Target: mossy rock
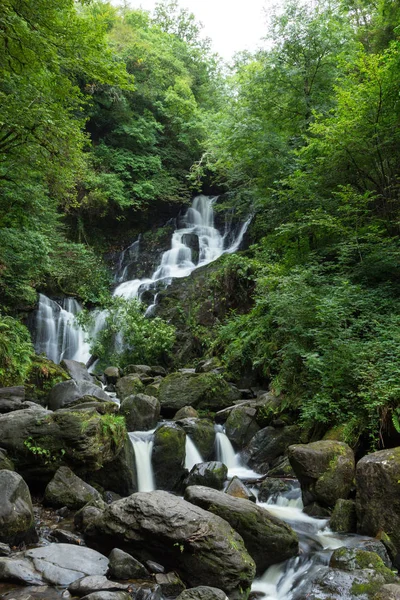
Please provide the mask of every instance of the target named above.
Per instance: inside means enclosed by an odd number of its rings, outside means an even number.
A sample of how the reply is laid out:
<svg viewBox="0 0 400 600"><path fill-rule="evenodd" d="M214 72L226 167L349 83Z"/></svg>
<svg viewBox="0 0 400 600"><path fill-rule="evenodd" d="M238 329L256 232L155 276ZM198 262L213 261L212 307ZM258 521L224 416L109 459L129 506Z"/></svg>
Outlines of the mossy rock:
<svg viewBox="0 0 400 600"><path fill-rule="evenodd" d="M32 360L32 364L29 371L24 385L25 389L25 399L36 402L44 406L47 404L48 396L52 388L57 384L71 379L69 375L63 368L44 356L40 356L36 355Z"/></svg>
<svg viewBox="0 0 400 600"><path fill-rule="evenodd" d="M186 471L184 467L186 435L183 429L175 423L167 423L157 428L154 434L154 440L152 457L152 461L157 490L158 489L169 491L178 491Z"/></svg>
<svg viewBox="0 0 400 600"><path fill-rule="evenodd" d="M130 396L141 393L145 393L145 387L140 378L138 374L131 374L133 375L128 375L119 379L116 384L116 391L117 395L121 402Z"/></svg>
<svg viewBox="0 0 400 600"><path fill-rule="evenodd" d="M179 425L192 440L197 448L202 458L206 461L211 459L215 452L215 436L216 436L213 422L211 420L203 418L187 418L177 421Z"/></svg>
<svg viewBox="0 0 400 600"><path fill-rule="evenodd" d="M330 522L330 527L333 531L341 533L356 533L357 523L355 502L352 500L342 499L338 499L335 505Z"/></svg>

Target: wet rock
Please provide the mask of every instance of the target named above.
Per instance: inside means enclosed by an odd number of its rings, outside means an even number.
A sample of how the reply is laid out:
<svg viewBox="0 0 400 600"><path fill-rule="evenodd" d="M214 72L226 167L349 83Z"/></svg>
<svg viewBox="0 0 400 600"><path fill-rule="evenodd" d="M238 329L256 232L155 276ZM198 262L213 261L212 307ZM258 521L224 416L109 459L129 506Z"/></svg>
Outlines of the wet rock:
<svg viewBox="0 0 400 600"><path fill-rule="evenodd" d="M193 407L189 406L185 406L183 407L177 411L173 418L173 420L177 421L181 420L194 418L198 418L198 411L196 411Z"/></svg>
<svg viewBox="0 0 400 600"><path fill-rule="evenodd" d="M159 573L163 573L166 571L165 570L164 566L154 561L148 560L147 562L146 560L146 565L150 571L151 572L156 574Z"/></svg>
<svg viewBox="0 0 400 600"><path fill-rule="evenodd" d="M159 392L160 382L155 382L151 384L146 386L145 389L145 393L150 396L152 396L158 398Z"/></svg>
<svg viewBox="0 0 400 600"><path fill-rule="evenodd" d="M305 506L317 501L322 507L333 507L339 498L347 498L353 486L354 470L354 454L350 447L345 443L332 440L324 440L307 444L299 444L290 446L288 450L288 456L291 464L299 480L302 490L303 502Z"/></svg>
<svg viewBox="0 0 400 600"><path fill-rule="evenodd" d="M386 567L392 570L392 563L389 557L388 551L385 546L381 541L373 539L365 539L360 541L359 549L374 553L378 555L382 560Z"/></svg>
<svg viewBox="0 0 400 600"><path fill-rule="evenodd" d="M92 575L90 576L86 576L71 583L68 587L68 591L74 596L82 597L95 592L104 591L127 591L129 586L126 584L119 583L108 580L104 575Z"/></svg>
<svg viewBox="0 0 400 600"><path fill-rule="evenodd" d="M118 580L137 579L147 578L150 574L143 564L127 553L115 547L111 552L109 556L109 573L111 577Z"/></svg>
<svg viewBox="0 0 400 600"><path fill-rule="evenodd" d="M213 457L215 450L215 435L214 424L209 419L193 418L186 418L176 421L179 425L192 440L203 458L206 461Z"/></svg>
<svg viewBox="0 0 400 600"><path fill-rule="evenodd" d="M124 372L125 376L134 374L141 375L151 376L152 372L152 370L150 366L146 365L133 365L133 364L125 367Z"/></svg>
<svg viewBox="0 0 400 600"><path fill-rule="evenodd" d="M121 591L97 591L99 592L94 592L87 595L82 598L82 600L132 600L132 596L130 593Z"/></svg>
<svg viewBox="0 0 400 600"><path fill-rule="evenodd" d="M95 384L89 381L76 381L73 379L56 384L49 393L48 404L49 409L56 411L62 408L70 407L76 404L81 404L83 398L90 398L89 402L94 400L98 401L109 402L110 398L102 389Z"/></svg>
<svg viewBox="0 0 400 600"><path fill-rule="evenodd" d="M17 545L22 542L29 543L37 541L37 536L34 525L34 519L33 508L29 489L27 485L20 475L12 471L4 470L0 470L0 542L6 544Z"/></svg>
<svg viewBox="0 0 400 600"><path fill-rule="evenodd" d="M9 545L8 544L0 543L0 557L5 557L10 555L11 554L11 550Z"/></svg>
<svg viewBox="0 0 400 600"><path fill-rule="evenodd" d="M8 455L7 451L0 448L0 470L6 469L4 470L14 471L15 469L14 465L12 461L8 456Z"/></svg>
<svg viewBox="0 0 400 600"><path fill-rule="evenodd" d="M61 367L65 369L65 370L73 380L78 381L84 381L93 382L93 377L88 371L84 363L79 362L74 360L67 359L63 359L60 364Z"/></svg>
<svg viewBox="0 0 400 600"><path fill-rule="evenodd" d="M179 595L177 600L227 600L226 594L221 590L213 587L203 586L199 586L199 587L187 589Z"/></svg>
<svg viewBox="0 0 400 600"><path fill-rule="evenodd" d="M115 501L121 499L121 496L118 494L114 492L108 490L104 492L103 497L104 500L106 504L110 504Z"/></svg>
<svg viewBox="0 0 400 600"><path fill-rule="evenodd" d="M369 569L374 570L377 575L381 575L385 578L383 579L394 580L394 574L385 564L382 559L377 553L358 548L350 548L342 547L334 550L330 560L329 566L333 568L351 572L361 569Z"/></svg>
<svg viewBox="0 0 400 600"><path fill-rule="evenodd" d="M157 398L143 394L138 394L129 396L122 401L120 408L120 414L125 417L125 420L128 431L146 431L155 428L160 418L160 404Z"/></svg>
<svg viewBox="0 0 400 600"><path fill-rule="evenodd" d="M152 458L152 462L157 489L172 491L177 489L185 473L184 463L185 461L185 447L186 435L183 429L174 423L167 423L157 428L154 434L154 438Z"/></svg>
<svg viewBox="0 0 400 600"><path fill-rule="evenodd" d="M167 374L167 372L165 368L159 365L152 365L151 368L151 376L156 377L165 377Z"/></svg>
<svg viewBox="0 0 400 600"><path fill-rule="evenodd" d="M374 597L373 600L400 600L400 584L384 584Z"/></svg>
<svg viewBox="0 0 400 600"><path fill-rule="evenodd" d="M164 574L156 574L155 578L156 582L160 587L163 596L169 598L176 598L186 587L182 581L179 577L175 572L171 572Z"/></svg>
<svg viewBox="0 0 400 600"><path fill-rule="evenodd" d="M78 535L73 533L70 531L57 528L57 529L52 530L51 534L49 535L49 539L54 542L72 544L80 546L85 546L85 542L84 542L83 538Z"/></svg>
<svg viewBox="0 0 400 600"><path fill-rule="evenodd" d="M194 486L199 485L218 490L222 490L228 474L228 469L223 463L216 461L195 464L185 481L185 486Z"/></svg>
<svg viewBox="0 0 400 600"><path fill-rule="evenodd" d="M320 505L320 504L316 502L312 502L303 508L303 512L309 516L315 518L328 518L332 515L330 509Z"/></svg>
<svg viewBox="0 0 400 600"><path fill-rule="evenodd" d="M89 479L91 483L100 485L103 489L107 489L114 493L124 496L131 494L137 491L137 478L135 456L132 444L126 432L121 442L122 447L113 460L105 464L98 470L92 473Z"/></svg>
<svg viewBox="0 0 400 600"><path fill-rule="evenodd" d="M268 477L257 486L259 491L258 498L259 502L266 502L269 498L278 496L288 492L293 488L293 482L280 478Z"/></svg>
<svg viewBox="0 0 400 600"><path fill-rule="evenodd" d="M118 398L122 401L126 398L133 395L144 393L145 387L140 378L138 374L131 374L123 377L118 380L116 384L116 390Z"/></svg>
<svg viewBox="0 0 400 600"><path fill-rule="evenodd" d="M78 477L67 467L60 467L55 474L53 478L46 487L44 500L47 505L59 508L65 506L72 510L80 509L92 499L100 499L101 497L98 491Z"/></svg>
<svg viewBox="0 0 400 600"><path fill-rule="evenodd" d="M107 367L104 372L104 375L106 380L108 384L115 385L120 377L121 376L120 371L118 367L114 367L110 366L112 367Z"/></svg>
<svg viewBox="0 0 400 600"><path fill-rule="evenodd" d="M289 460L286 456L284 457L279 457L271 463L271 467L268 471L268 477L275 478L273 477L280 478L291 478L295 479L296 477L293 469L290 464Z"/></svg>
<svg viewBox="0 0 400 600"><path fill-rule="evenodd" d="M156 560L160 558L166 566L173 569L178 563L181 576L188 584L194 586L199 585L205 581L224 590L232 600L238 600L246 597L255 573L254 563L247 552L242 539L230 526L226 521L215 515L164 491L156 491L148 493L137 493L110 505L90 524L90 528L86 532L87 539L104 547L108 545L123 547L140 559L141 554L151 554Z"/></svg>
<svg viewBox="0 0 400 600"><path fill-rule="evenodd" d="M380 530L390 531L392 541L400 553L400 497L399 493L400 467L400 447L373 453L365 456L358 462L356 472L356 481L357 491L356 502L358 526L358 532L375 537Z"/></svg>
<svg viewBox="0 0 400 600"><path fill-rule="evenodd" d="M362 569L352 572L348 572L327 567L321 567L313 577L308 580L301 582L301 592L296 594L297 600L353 600L356 598L360 600L372 600L375 594L382 586L386 582L385 577L377 573L372 569Z"/></svg>
<svg viewBox="0 0 400 600"><path fill-rule="evenodd" d="M158 395L161 405L161 411L164 416L172 416L182 407L189 405L197 409L210 410L215 411L231 405L240 396L238 390L229 385L221 376L213 373L208 373L200 374L189 372L177 372L169 375L161 382Z"/></svg>
<svg viewBox="0 0 400 600"><path fill-rule="evenodd" d="M192 486L185 490L185 499L202 508L226 520L243 538L246 547L256 564L258 573L262 573L270 566L296 555L299 549L297 535L286 523L268 513L268 511L250 501L231 497L224 493L201 486Z"/></svg>
<svg viewBox="0 0 400 600"><path fill-rule="evenodd" d="M246 454L249 466L257 472L262 473L267 473L273 461L285 453L290 445L300 441L300 429L296 426L289 426L281 428L276 428L271 426L267 426L256 433L249 443L246 449Z"/></svg>
<svg viewBox="0 0 400 600"><path fill-rule="evenodd" d="M68 586L73 582L87 575L105 575L108 568L108 559L92 549L68 544L50 544L50 545L18 553L9 558L0 558L0 581L11 581L29 585L39 585L46 583L57 586Z"/></svg>
<svg viewBox="0 0 400 600"><path fill-rule="evenodd" d="M343 533L356 533L357 523L355 501L343 499L338 499L336 502L329 525L333 531Z"/></svg>
<svg viewBox="0 0 400 600"><path fill-rule="evenodd" d="M256 434L260 428L256 421L257 409L253 407L240 406L231 410L225 425L225 433L232 443L237 449L242 449Z"/></svg>
<svg viewBox="0 0 400 600"><path fill-rule="evenodd" d="M256 498L254 494L243 483L237 476L234 476L229 483L225 491L227 494L236 498L240 498L256 502Z"/></svg>

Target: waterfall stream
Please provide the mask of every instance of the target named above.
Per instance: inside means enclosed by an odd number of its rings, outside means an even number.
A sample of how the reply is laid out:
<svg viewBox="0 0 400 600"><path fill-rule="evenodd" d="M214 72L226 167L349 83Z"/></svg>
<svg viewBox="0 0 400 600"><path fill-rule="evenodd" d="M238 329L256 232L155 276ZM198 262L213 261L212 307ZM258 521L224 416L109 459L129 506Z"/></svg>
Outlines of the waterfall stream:
<svg viewBox="0 0 400 600"><path fill-rule="evenodd" d="M216 434L216 438L215 440L217 460L225 464L228 468L228 478L232 478L235 476L245 479L256 479L260 477L260 474L255 472L243 465L240 457L240 453L235 453L234 449L229 439L224 432L223 426L219 425L215 425Z"/></svg>
<svg viewBox="0 0 400 600"><path fill-rule="evenodd" d="M185 451L186 455L185 456L185 468L190 471L193 467L196 464L204 462L204 460L190 436L186 434Z"/></svg>
<svg viewBox="0 0 400 600"><path fill-rule="evenodd" d="M153 438L154 430L141 432L141 431L132 432L128 433L134 450L136 467L138 490L140 492L147 492L155 490L155 482L151 459L153 447Z"/></svg>

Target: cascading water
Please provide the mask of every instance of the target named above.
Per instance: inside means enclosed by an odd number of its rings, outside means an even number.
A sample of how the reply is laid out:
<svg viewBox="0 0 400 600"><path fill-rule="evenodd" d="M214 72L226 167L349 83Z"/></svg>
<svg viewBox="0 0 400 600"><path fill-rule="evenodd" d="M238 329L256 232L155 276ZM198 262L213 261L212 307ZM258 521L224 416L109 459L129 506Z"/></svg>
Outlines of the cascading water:
<svg viewBox="0 0 400 600"><path fill-rule="evenodd" d="M245 479L256 479L260 477L260 475L242 465L239 453L235 453L234 449L229 439L226 435L222 426L217 424L215 427L216 434L215 443L217 460L225 464L228 468L228 478L231 478L235 476Z"/></svg>
<svg viewBox="0 0 400 600"><path fill-rule="evenodd" d="M155 482L151 459L153 447L153 438L154 430L139 432L130 432L129 435L134 450L136 467L138 490L140 492L147 492L155 490Z"/></svg>
<svg viewBox="0 0 400 600"><path fill-rule="evenodd" d="M39 302L35 320L35 349L38 354L44 353L45 355L56 363L58 363L63 359L72 359L86 363L90 356L89 346L85 339L85 332L76 322L75 317L82 309L78 302L73 298L64 298L60 304L50 299L43 294L39 294Z"/></svg>
<svg viewBox="0 0 400 600"><path fill-rule="evenodd" d="M190 471L193 467L196 464L204 462L204 460L201 455L193 441L188 434L186 436L185 449L186 456L185 454L185 468Z"/></svg>

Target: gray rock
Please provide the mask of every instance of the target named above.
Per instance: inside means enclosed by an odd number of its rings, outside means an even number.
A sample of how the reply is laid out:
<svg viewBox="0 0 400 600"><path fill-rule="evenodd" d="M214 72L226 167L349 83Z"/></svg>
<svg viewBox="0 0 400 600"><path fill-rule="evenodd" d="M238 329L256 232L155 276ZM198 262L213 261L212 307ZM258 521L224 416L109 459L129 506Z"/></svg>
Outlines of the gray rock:
<svg viewBox="0 0 400 600"><path fill-rule="evenodd" d="M375 537L380 530L390 533L390 538L400 553L400 498L399 491L400 469L400 447L387 450L382 450L365 456L357 463L356 476L357 495L356 500L358 527L358 532Z"/></svg>
<svg viewBox="0 0 400 600"><path fill-rule="evenodd" d="M5 557L10 555L11 553L11 549L9 545L8 544L0 543L0 557Z"/></svg>
<svg viewBox="0 0 400 600"><path fill-rule="evenodd" d="M157 398L143 394L130 395L122 401L120 408L120 414L125 417L125 420L128 431L146 431L155 428L160 418L160 404Z"/></svg>
<svg viewBox="0 0 400 600"><path fill-rule="evenodd" d="M336 502L329 525L332 531L343 533L356 533L357 523L355 502L353 500L339 499Z"/></svg>
<svg viewBox="0 0 400 600"><path fill-rule="evenodd" d="M166 571L165 570L164 566L154 561L149 560L145 562L150 572L155 574L159 573L163 573Z"/></svg>
<svg viewBox="0 0 400 600"><path fill-rule="evenodd" d="M257 413L257 409L243 406L232 409L225 424L225 433L232 443L237 449L242 449L256 434L260 429L260 428L256 421Z"/></svg>
<svg viewBox="0 0 400 600"><path fill-rule="evenodd" d="M9 558L0 558L0 581L11 581L29 585L39 585L46 583L56 586L68 586L73 582L87 575L105 575L108 568L108 559L92 549L66 544L52 544L19 553Z"/></svg>
<svg viewBox="0 0 400 600"><path fill-rule="evenodd" d="M125 496L129 495L137 491L137 478L135 458L133 447L128 435L126 433L122 448L116 455L114 459L109 462L104 464L100 469L92 473L89 480L94 484L98 484L104 489Z"/></svg>
<svg viewBox="0 0 400 600"><path fill-rule="evenodd" d="M156 583L160 586L161 590L163 596L167 598L176 598L186 587L178 575L174 572L170 572L165 574L156 574L155 577Z"/></svg>
<svg viewBox="0 0 400 600"><path fill-rule="evenodd" d="M276 497L282 494L290 491L293 487L293 482L280 478L271 477L267 477L262 483L258 485L259 492L258 499L261 502L265 502L271 497Z"/></svg>
<svg viewBox="0 0 400 600"><path fill-rule="evenodd" d="M57 384L52 388L49 394L48 405L51 410L57 410L71 406L75 404L81 404L83 398L89 398L89 402L96 398L96 401L110 402L110 398L100 387L89 381L76 381L72 379Z"/></svg>
<svg viewBox="0 0 400 600"><path fill-rule="evenodd" d="M0 448L0 470L6 469L4 470L14 471L15 469L14 465L12 461L8 456L8 455L7 451Z"/></svg>
<svg viewBox="0 0 400 600"><path fill-rule="evenodd" d="M290 445L300 441L300 429L296 426L290 426L277 428L269 426L262 429L256 433L249 443L246 449L246 454L248 458L248 463L251 468L260 473L267 473L273 461L285 453Z"/></svg>
<svg viewBox="0 0 400 600"><path fill-rule="evenodd" d="M189 406L185 406L183 407L177 411L173 418L173 420L178 421L183 419L194 418L198 418L199 414L198 413L193 407Z"/></svg>
<svg viewBox="0 0 400 600"><path fill-rule="evenodd" d="M194 465L185 481L185 486L192 486L199 485L218 490L222 490L228 474L228 469L222 462L212 461Z"/></svg>
<svg viewBox="0 0 400 600"><path fill-rule="evenodd" d="M146 365L134 365L132 364L125 367L124 370L125 375L135 374L142 375L151 376L152 372L152 368L150 366Z"/></svg>
<svg viewBox="0 0 400 600"><path fill-rule="evenodd" d="M121 591L101 591L97 592L94 592L83 597L82 600L132 600L132 596L130 593Z"/></svg>
<svg viewBox="0 0 400 600"><path fill-rule="evenodd" d="M199 587L187 589L179 595L177 600L228 600L226 594L221 590L213 587L203 586L199 586Z"/></svg>
<svg viewBox="0 0 400 600"><path fill-rule="evenodd" d="M202 418L186 418L184 419L176 420L179 425L192 440L201 455L205 461L209 460L214 457L215 451L215 438L216 436L213 423L211 420Z"/></svg>
<svg viewBox="0 0 400 600"><path fill-rule="evenodd" d="M60 364L67 372L73 380L77 381L85 381L93 383L93 376L89 372L86 367L84 363L73 360L67 359L63 359Z"/></svg>
<svg viewBox="0 0 400 600"><path fill-rule="evenodd" d="M101 499L99 492L87 483L78 477L67 467L60 467L55 474L53 478L46 487L44 500L47 505L59 508L65 506L72 510L76 510L81 508L91 500L96 499Z"/></svg>
<svg viewBox="0 0 400 600"><path fill-rule="evenodd" d="M400 584L384 584L381 588L377 594L375 595L373 600L400 600Z"/></svg>
<svg viewBox="0 0 400 600"><path fill-rule="evenodd" d="M110 384L115 385L120 377L121 376L120 371L118 367L109 367L105 369L104 374L105 377L108 384Z"/></svg>
<svg viewBox="0 0 400 600"><path fill-rule="evenodd" d="M214 371L215 369L219 369L222 367L221 363L218 358L214 357L212 357L212 358L201 361L197 366L195 370L196 373L205 373Z"/></svg>
<svg viewBox="0 0 400 600"><path fill-rule="evenodd" d="M258 573L262 573L270 566L296 555L299 549L297 535L287 524L270 514L267 510L247 500L232 497L224 493L201 486L192 486L185 490L185 499L194 504L219 516L227 521L243 538L246 547L256 564Z"/></svg>
<svg viewBox="0 0 400 600"><path fill-rule="evenodd" d="M29 543L37 541L37 535L35 530L33 508L29 489L27 485L20 475L12 471L4 470L0 470L0 542L13 545L17 545L22 542Z"/></svg>
<svg viewBox="0 0 400 600"><path fill-rule="evenodd" d="M55 528L57 529L52 530L48 538L53 542L72 544L80 546L84 546L86 545L82 537L67 530L64 530L60 528Z"/></svg>
<svg viewBox="0 0 400 600"><path fill-rule="evenodd" d="M160 560L170 568L179 565L180 574L189 585L196 586L207 581L212 585L224 590L232 600L238 600L246 597L255 573L255 564L247 552L242 539L225 520L186 501L163 491L154 492L134 494L110 505L92 521L85 531L86 539L102 545L102 547L120 545L140 559L142 555L151 555L156 560Z"/></svg>
<svg viewBox="0 0 400 600"><path fill-rule="evenodd" d="M166 423L158 427L154 434L154 440L152 458L152 462L157 489L172 491L178 490L185 473L184 463L185 461L185 447L186 435L183 429L175 423Z"/></svg>
<svg viewBox="0 0 400 600"><path fill-rule="evenodd" d="M225 493L236 498L240 498L256 502L256 498L254 494L243 483L237 476L234 476L229 483L225 491Z"/></svg>
<svg viewBox="0 0 400 600"><path fill-rule="evenodd" d="M355 463L353 451L347 444L333 440L323 440L315 443L291 445L288 450L288 456L291 464L299 480L302 490L303 502L305 506L315 501L323 507L333 507L339 498L347 498L353 485Z"/></svg>
<svg viewBox="0 0 400 600"><path fill-rule="evenodd" d="M116 384L116 391L118 398L122 401L126 398L133 395L144 393L145 387L140 378L139 374L134 374L125 376L119 379Z"/></svg>
<svg viewBox="0 0 400 600"><path fill-rule="evenodd" d="M127 553L115 547L111 552L109 556L109 562L110 576L118 580L133 579L139 579L148 577L149 573L143 564Z"/></svg>
<svg viewBox="0 0 400 600"><path fill-rule="evenodd" d="M71 583L68 587L68 591L74 596L82 597L95 592L104 591L127 591L129 586L128 585L115 582L109 580L103 575L92 575L90 576L86 576Z"/></svg>

